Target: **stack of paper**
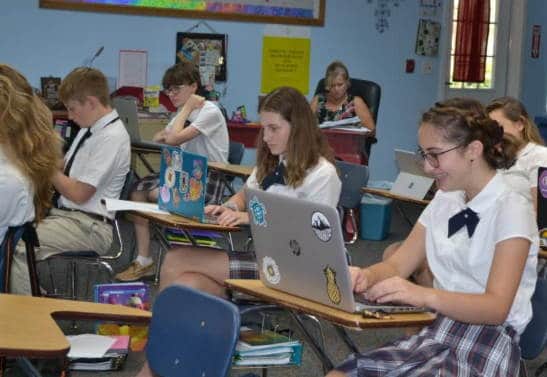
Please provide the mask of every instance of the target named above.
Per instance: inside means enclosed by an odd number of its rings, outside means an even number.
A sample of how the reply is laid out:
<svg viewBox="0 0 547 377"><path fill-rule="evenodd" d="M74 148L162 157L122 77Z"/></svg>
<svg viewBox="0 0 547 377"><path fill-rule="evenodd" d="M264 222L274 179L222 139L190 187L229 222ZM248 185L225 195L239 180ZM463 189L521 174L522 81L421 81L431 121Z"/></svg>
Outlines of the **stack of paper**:
<svg viewBox="0 0 547 377"><path fill-rule="evenodd" d="M67 336L71 347L68 355L69 361L69 368L73 370L105 371L110 370L117 370L121 368L128 354L129 340L129 336L104 336L92 334L83 334L74 336Z"/></svg>
<svg viewBox="0 0 547 377"><path fill-rule="evenodd" d="M359 117L355 116L356 117L346 118L334 121L325 121L318 126L323 129L332 128L336 127L337 128L344 126L351 126L360 125L361 122Z"/></svg>
<svg viewBox="0 0 547 377"><path fill-rule="evenodd" d="M242 327L234 358L234 365L244 366L255 365L286 365L290 364L301 365L302 345L300 341L291 339L283 335L270 331L257 331Z"/></svg>

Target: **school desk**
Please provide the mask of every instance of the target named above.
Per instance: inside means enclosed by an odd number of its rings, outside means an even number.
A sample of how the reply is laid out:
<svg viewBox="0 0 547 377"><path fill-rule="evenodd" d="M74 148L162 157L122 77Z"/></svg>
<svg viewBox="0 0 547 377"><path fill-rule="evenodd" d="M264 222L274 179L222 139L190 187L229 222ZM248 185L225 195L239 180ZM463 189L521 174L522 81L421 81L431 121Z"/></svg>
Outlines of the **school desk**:
<svg viewBox="0 0 547 377"><path fill-rule="evenodd" d="M363 155L366 139L371 135L364 133L358 133L350 131L332 128L321 130L326 136L329 144L333 149L336 156L344 161L361 164L368 164L367 158ZM256 148L256 141L261 125L257 123L246 123L228 122L228 131L231 140L243 143L248 148Z"/></svg>
<svg viewBox="0 0 547 377"><path fill-rule="evenodd" d="M298 313L310 314L325 319L336 325L360 329L393 327L424 326L429 324L435 319L435 315L431 313L416 313L392 314L389 319L364 318L361 314L348 313L331 307L283 292L272 289L264 286L260 280L229 279L224 282L230 289L244 293L281 306L287 309L313 350L322 362L324 369L331 370L334 365L331 359L326 353L324 348L319 345L303 325ZM339 334L344 338L345 334L341 328L337 328ZM357 351L355 346L350 344L343 338L353 351Z"/></svg>
<svg viewBox="0 0 547 377"><path fill-rule="evenodd" d="M425 207L431 201L422 199L417 199L406 196L393 193L388 190L372 188L367 187L363 187L362 192L380 196L391 199L395 200L395 206L401 215L411 228L414 226L414 222L410 219L401 206L400 203L409 203L420 206Z"/></svg>
<svg viewBox="0 0 547 377"><path fill-rule="evenodd" d="M209 231L225 234L230 250L233 250L233 242L231 232L239 231L242 229L237 226L223 226L214 224L202 223L189 218L174 214L162 214L138 211L130 211L131 214L139 216L148 219L150 222L154 233L157 237L160 243L158 261L161 261L164 253L171 247L165 235L162 227L172 227L181 230L191 242L192 246L198 247L200 245L192 235L192 230ZM156 263L156 269L154 277L154 284L158 285L159 281L160 263Z"/></svg>
<svg viewBox="0 0 547 377"><path fill-rule="evenodd" d="M64 319L77 320L110 320L126 322L135 322L148 323L151 317L151 312L119 305L114 305L37 297L6 294L0 294L0 357L58 358L63 359L69 351L69 343L65 336L54 320ZM0 377L4 370L0 369Z"/></svg>
<svg viewBox="0 0 547 377"><path fill-rule="evenodd" d="M245 179L250 176L253 170L253 166L242 165L232 164L227 164L216 162L208 162L208 168L220 172L224 174L235 176Z"/></svg>

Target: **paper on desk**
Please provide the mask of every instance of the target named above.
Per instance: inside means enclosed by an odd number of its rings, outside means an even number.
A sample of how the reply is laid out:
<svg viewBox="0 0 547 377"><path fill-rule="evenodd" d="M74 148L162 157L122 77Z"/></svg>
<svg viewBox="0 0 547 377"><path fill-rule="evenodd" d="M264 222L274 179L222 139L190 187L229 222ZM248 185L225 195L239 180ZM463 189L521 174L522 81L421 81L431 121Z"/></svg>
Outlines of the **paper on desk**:
<svg viewBox="0 0 547 377"><path fill-rule="evenodd" d="M104 355L116 341L117 339L107 336L92 334L80 334L82 335L66 336L71 346L67 356L70 358L99 358L104 356Z"/></svg>
<svg viewBox="0 0 547 377"><path fill-rule="evenodd" d="M330 128L344 126L358 124L361 122L359 117L355 116L355 117L341 119L336 121L325 121L318 126L321 128Z"/></svg>
<svg viewBox="0 0 547 377"><path fill-rule="evenodd" d="M122 200L106 198L103 198L102 201L106 207L107 211L138 211L169 215L168 214L170 213L159 209L157 203L150 203Z"/></svg>

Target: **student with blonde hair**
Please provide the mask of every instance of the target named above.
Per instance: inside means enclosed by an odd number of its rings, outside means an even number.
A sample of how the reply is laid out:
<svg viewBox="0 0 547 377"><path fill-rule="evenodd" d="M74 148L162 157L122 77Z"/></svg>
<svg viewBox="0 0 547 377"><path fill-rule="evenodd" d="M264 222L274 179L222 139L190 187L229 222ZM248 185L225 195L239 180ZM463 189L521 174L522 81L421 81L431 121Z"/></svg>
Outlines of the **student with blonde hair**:
<svg viewBox="0 0 547 377"><path fill-rule="evenodd" d="M40 246L36 251L36 259L41 260L64 251L93 250L102 256L110 250L113 236L111 221L115 213L107 211L100 201L104 198L119 198L130 164L130 142L128 134L116 111L110 105L109 92L106 77L99 70L87 67L79 67L70 72L63 80L59 88L59 97L68 110L68 117L81 128L61 164L54 164L55 170L50 180L58 193L54 198L54 206L44 220L38 225L37 230ZM12 267L11 287L14 292L24 294L30 292L24 245L20 242L17 246Z"/></svg>
<svg viewBox="0 0 547 377"><path fill-rule="evenodd" d="M503 128L506 133L516 138L520 145L516 160L514 165L505 171L505 174L516 177L520 174L524 177L524 189L529 189L535 210L537 210L537 197L538 169L542 166L547 166L547 149L537 127L528 114L523 104L515 98L509 97L500 97L492 101L486 108L490 117L498 122ZM516 183L520 180L514 180Z"/></svg>
<svg viewBox="0 0 547 377"><path fill-rule="evenodd" d="M0 64L0 241L1 243L9 226L17 226L32 220L38 222L42 220L51 206L51 200L53 193L53 188L50 181L57 169L58 163L61 157L61 143L60 138L53 129L51 112L40 99L34 93L31 86L21 74L8 65Z"/></svg>

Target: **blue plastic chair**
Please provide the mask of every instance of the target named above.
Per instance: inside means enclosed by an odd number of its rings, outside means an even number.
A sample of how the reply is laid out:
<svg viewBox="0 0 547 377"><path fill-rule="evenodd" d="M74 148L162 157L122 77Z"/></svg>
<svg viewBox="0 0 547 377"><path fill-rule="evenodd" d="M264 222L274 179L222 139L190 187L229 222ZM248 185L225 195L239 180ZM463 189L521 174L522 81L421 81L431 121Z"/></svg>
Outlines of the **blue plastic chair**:
<svg viewBox="0 0 547 377"><path fill-rule="evenodd" d="M150 326L146 353L149 365L153 372L163 377L196 376L219 377L227 376L232 363L232 358L239 335L240 325L240 316L237 307L231 302L182 285L173 285L162 291L156 299L153 308L153 315Z"/></svg>

